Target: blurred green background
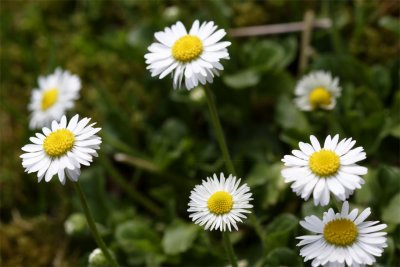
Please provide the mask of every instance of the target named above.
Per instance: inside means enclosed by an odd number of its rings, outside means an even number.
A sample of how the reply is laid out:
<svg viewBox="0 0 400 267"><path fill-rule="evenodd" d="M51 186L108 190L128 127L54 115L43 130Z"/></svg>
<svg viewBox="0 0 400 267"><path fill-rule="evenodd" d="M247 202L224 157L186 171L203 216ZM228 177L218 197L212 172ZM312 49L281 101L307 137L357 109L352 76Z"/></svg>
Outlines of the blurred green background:
<svg viewBox="0 0 400 267"><path fill-rule="evenodd" d="M255 232L254 222L247 220L232 237L240 263L249 266L303 266L294 237L305 233L298 223L303 216L311 214L321 215L326 208L315 208L310 201L305 202L293 194L280 175L282 157L314 133L321 140L328 134L339 133L341 138L351 137L366 150L367 159L360 164L369 167L365 185L350 198L352 207L372 207L371 220L379 220L388 224L388 247L378 262L382 267L400 265L400 169L399 150L400 126L399 53L400 49L399 2L392 1L214 1L1 1L0 5L1 49L1 84L0 127L1 131L0 188L1 197L0 266L87 266L88 255L96 246L85 223L77 197L69 183L63 187L55 177L50 183L37 183L36 176L24 174L19 157L22 147L33 133L28 130L28 105L32 89L37 87L37 76L50 74L58 65L80 76L82 83L81 96L73 110L68 113L70 117L76 113L93 118L101 128L102 147L92 166L84 169L80 179L104 239L124 266L224 266L228 265L219 232L206 232L189 221L187 207L190 191L194 185L215 172L225 171L219 148L214 136L202 89L173 91L170 77L160 80L151 78L144 62L144 56L155 32L180 20L189 28L194 20L212 20L225 29L256 25L302 21L306 10L314 11L316 18L331 18L333 25L329 29L313 31L311 40L312 52L306 71L327 70L339 77L343 91L333 112L300 112L293 104L293 89L300 74L299 65L301 33L239 38L225 37L233 43L229 49L231 60L223 62L225 69L212 85L222 123L238 174L252 188L254 211L262 227Z"/></svg>

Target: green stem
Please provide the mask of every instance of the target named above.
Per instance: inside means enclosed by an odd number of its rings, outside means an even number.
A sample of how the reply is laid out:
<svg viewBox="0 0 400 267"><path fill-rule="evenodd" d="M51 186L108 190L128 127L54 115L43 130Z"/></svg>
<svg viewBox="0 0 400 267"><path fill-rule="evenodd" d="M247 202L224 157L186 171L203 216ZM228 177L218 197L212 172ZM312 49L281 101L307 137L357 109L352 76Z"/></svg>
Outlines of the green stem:
<svg viewBox="0 0 400 267"><path fill-rule="evenodd" d="M104 255L113 267L115 267L119 266L118 264L113 257L112 257L103 240L99 234L96 226L90 211L84 194L79 183L79 181L75 182L73 182L74 188L78 195L83 209L90 229L91 229L92 234L98 246L102 251Z"/></svg>
<svg viewBox="0 0 400 267"><path fill-rule="evenodd" d="M128 164L134 167L147 172L154 174L156 174L168 179L168 180L181 186L184 186L188 188L188 189L193 187L194 186L192 182L188 181L186 178L175 175L176 174L169 173L165 170L163 170L160 168L154 163L147 159L134 156L122 153L117 153L114 155L114 159L118 162L120 162Z"/></svg>
<svg viewBox="0 0 400 267"><path fill-rule="evenodd" d="M236 172L229 153L225 139L225 137L221 125L217 111L216 106L211 89L205 84L204 89L206 94L212 122L215 130L216 137L222 153L225 164L227 169L232 175L236 176ZM249 214L249 218L257 234L261 240L263 247L264 245L264 234L261 226L256 216L253 213Z"/></svg>
<svg viewBox="0 0 400 267"><path fill-rule="evenodd" d="M115 181L129 196L139 204L146 208L155 215L158 216L162 216L163 212L161 208L160 208L153 202L144 195L129 184L124 178L114 167L111 163L108 158L104 157L100 157L100 160L105 167L106 167L106 171L113 177L113 181Z"/></svg>
<svg viewBox="0 0 400 267"><path fill-rule="evenodd" d="M340 214L342 207L342 203L341 205L335 197L332 197L332 200L335 206L336 206L337 212L339 212Z"/></svg>
<svg viewBox="0 0 400 267"><path fill-rule="evenodd" d="M237 261L230 238L228 233L224 231L225 232L222 232L224 246L230 262L232 267L238 267Z"/></svg>
<svg viewBox="0 0 400 267"><path fill-rule="evenodd" d="M336 15L337 11L336 9L336 5L335 1L328 1L330 9L330 18L332 22L330 33L332 44L335 51L338 55L341 55L343 53L343 49L341 37L339 32L337 20Z"/></svg>
<svg viewBox="0 0 400 267"><path fill-rule="evenodd" d="M211 116L211 119L215 130L215 134L219 144L223 157L227 170L234 176L236 176L236 173L230 157L230 156L225 139L224 135L218 115L216 107L211 90L208 86L209 85L205 85L204 88L207 98L208 105Z"/></svg>

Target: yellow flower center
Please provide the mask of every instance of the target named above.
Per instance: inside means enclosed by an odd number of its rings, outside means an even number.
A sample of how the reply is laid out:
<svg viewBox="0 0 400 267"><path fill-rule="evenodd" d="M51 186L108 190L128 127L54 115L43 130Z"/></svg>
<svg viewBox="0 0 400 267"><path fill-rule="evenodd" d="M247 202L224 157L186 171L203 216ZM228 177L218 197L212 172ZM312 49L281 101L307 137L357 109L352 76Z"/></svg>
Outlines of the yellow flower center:
<svg viewBox="0 0 400 267"><path fill-rule="evenodd" d="M177 40L174 44L172 48L172 54L175 59L182 62L187 62L191 61L196 58L201 54L203 50L203 46L202 42L197 36L187 35L186 35Z"/></svg>
<svg viewBox="0 0 400 267"><path fill-rule="evenodd" d="M207 206L210 212L218 215L223 214L230 212L233 206L233 200L232 196L228 192L222 191L217 191L208 199Z"/></svg>
<svg viewBox="0 0 400 267"><path fill-rule="evenodd" d="M338 246L347 246L352 244L355 240L357 238L358 232L356 225L351 221L347 219L339 219L328 222L325 226L323 233L325 240L331 244Z"/></svg>
<svg viewBox="0 0 400 267"><path fill-rule="evenodd" d="M309 166L312 172L317 175L322 177L329 176L335 174L338 170L340 166L340 159L338 155L334 152L330 150L327 150L323 149L321 150L313 153L310 158L309 161Z"/></svg>
<svg viewBox="0 0 400 267"><path fill-rule="evenodd" d="M66 129L60 129L54 132L53 132L45 138L43 145L45 151L49 156L54 157L58 157L65 154L66 153L72 149L75 140L74 135L70 130Z"/></svg>
<svg viewBox="0 0 400 267"><path fill-rule="evenodd" d="M58 96L59 90L56 88L51 88L53 89L46 90L42 96L41 107L42 110L46 110L52 106L54 105L58 98Z"/></svg>
<svg viewBox="0 0 400 267"><path fill-rule="evenodd" d="M311 92L309 96L309 100L311 105L313 108L317 108L321 106L327 106L331 104L331 99L332 95L331 94L326 88L322 87L315 87Z"/></svg>

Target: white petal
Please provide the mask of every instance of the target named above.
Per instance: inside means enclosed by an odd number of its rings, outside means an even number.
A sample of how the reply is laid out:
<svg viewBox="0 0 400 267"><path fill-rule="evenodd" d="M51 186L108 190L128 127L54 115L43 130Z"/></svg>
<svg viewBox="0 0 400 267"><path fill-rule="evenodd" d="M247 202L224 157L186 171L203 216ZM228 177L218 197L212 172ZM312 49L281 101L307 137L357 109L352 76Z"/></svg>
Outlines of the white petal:
<svg viewBox="0 0 400 267"><path fill-rule="evenodd" d="M299 142L299 147L303 153L307 155L307 156L311 156L315 151L313 147L309 144L307 143Z"/></svg>
<svg viewBox="0 0 400 267"><path fill-rule="evenodd" d="M79 115L75 115L69 122L67 128L69 130L72 132L74 131L77 125L78 119L79 119Z"/></svg>
<svg viewBox="0 0 400 267"><path fill-rule="evenodd" d="M353 222L357 225L364 221L371 213L371 209L369 208L365 209L357 218L357 219Z"/></svg>
<svg viewBox="0 0 400 267"><path fill-rule="evenodd" d="M190 35L197 35L199 30L199 21L197 20L195 20L189 32Z"/></svg>
<svg viewBox="0 0 400 267"><path fill-rule="evenodd" d="M368 170L367 168L360 166L355 165L352 165L348 166L341 166L341 171L346 172L352 174L359 175L363 175L367 174Z"/></svg>
<svg viewBox="0 0 400 267"><path fill-rule="evenodd" d="M221 29L211 35L203 42L204 44L204 46L206 46L214 44L223 38L226 34L225 30Z"/></svg>
<svg viewBox="0 0 400 267"><path fill-rule="evenodd" d="M319 142L315 136L313 135L311 135L310 138L311 143L315 151L317 151L321 150L321 147Z"/></svg>
<svg viewBox="0 0 400 267"><path fill-rule="evenodd" d="M322 178L321 180L320 178L314 189L313 194L314 201L314 205L318 205L320 201L320 198L325 186L325 179Z"/></svg>

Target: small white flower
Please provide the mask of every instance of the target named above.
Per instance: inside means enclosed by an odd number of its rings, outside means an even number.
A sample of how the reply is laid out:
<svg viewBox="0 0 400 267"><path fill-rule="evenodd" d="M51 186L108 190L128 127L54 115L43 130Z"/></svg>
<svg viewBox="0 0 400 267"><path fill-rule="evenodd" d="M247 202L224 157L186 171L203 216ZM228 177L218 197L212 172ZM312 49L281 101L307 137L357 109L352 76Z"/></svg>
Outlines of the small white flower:
<svg viewBox="0 0 400 267"><path fill-rule="evenodd" d="M241 179L236 180L231 174L226 180L223 173L220 173L220 180L215 173L213 178L207 176L207 180L203 180L202 184L195 187L191 192L188 212L192 213L189 216L195 223L201 226L205 226L205 230L215 230L219 229L221 231L231 230L231 224L238 231L237 222L242 222L242 218L247 218L243 213L252 213L248 210L254 206L248 203L252 198L252 194L246 183L239 187Z"/></svg>
<svg viewBox="0 0 400 267"><path fill-rule="evenodd" d="M340 213L336 213L331 209L324 213L322 221L314 215L305 217L305 220L300 222L302 227L316 234L297 237L300 241L298 246L304 246L300 251L300 255L304 257L304 261L312 260L312 266L317 266L321 265L328 266L353 266L372 265L376 261L375 257L380 257L387 244L386 232L378 232L387 227L386 224L378 224L380 221L364 221L371 213L370 208L365 209L357 218L358 210L354 209L349 214L349 206L348 201L344 202Z"/></svg>
<svg viewBox="0 0 400 267"><path fill-rule="evenodd" d="M324 206L328 204L330 199L330 192L337 198L344 202L355 190L360 188L364 181L360 176L367 174L367 168L355 164L356 162L366 159L366 154L361 147L352 149L356 142L351 139L344 139L339 142L339 136L335 135L332 139L330 135L326 137L323 148L315 136L310 135L311 144L300 142L299 144L300 150L293 150L291 155L285 155L282 160L288 168L284 168L281 173L284 178L286 183L292 183L291 188L297 195L306 200L313 194L314 204Z"/></svg>
<svg viewBox="0 0 400 267"><path fill-rule="evenodd" d="M54 73L45 77L41 76L38 79L39 88L33 90L30 103L28 107L31 112L31 116L29 126L32 129L37 129L45 126L48 127L53 120L59 120L65 113L69 109L73 108L75 100L79 98L79 91L81 87L81 83L79 77L61 69L57 68Z"/></svg>
<svg viewBox="0 0 400 267"><path fill-rule="evenodd" d="M60 122L53 121L51 125L51 130L43 126L42 133L36 133L36 137L30 137L31 144L26 145L21 149L26 152L20 156L22 159L22 164L26 172L30 173L37 172L38 182L44 177L46 182L49 182L53 176L57 174L61 183L65 185L65 172L72 181L77 181L80 174L80 170L81 164L89 166L94 156L98 156L96 150L100 149L101 139L95 134L102 129L92 127L97 123L88 124L91 118L84 118L78 121L79 116L75 115L69 122L67 127L67 119L63 115Z"/></svg>
<svg viewBox="0 0 400 267"><path fill-rule="evenodd" d="M295 89L295 93L296 97L295 102L299 109L306 111L314 110L319 108L327 110L330 110L334 108L336 104L336 98L340 96L341 92L341 89L339 85L339 78L333 78L330 73L321 71L315 71L302 78L297 84Z"/></svg>
<svg viewBox="0 0 400 267"><path fill-rule="evenodd" d="M183 80L186 88L189 90L201 84L212 83L215 75L219 76L219 71L223 70L223 66L220 62L221 59L229 59L227 48L231 43L226 41L219 42L226 34L225 30L221 29L216 31L217 27L213 22L205 22L201 24L196 20L188 33L183 24L179 21L174 25L165 28L164 31L155 33L155 38L159 41L152 44L148 47L149 52L145 56L147 67L150 70L152 77L157 76L161 79L172 72L174 89L180 88Z"/></svg>

